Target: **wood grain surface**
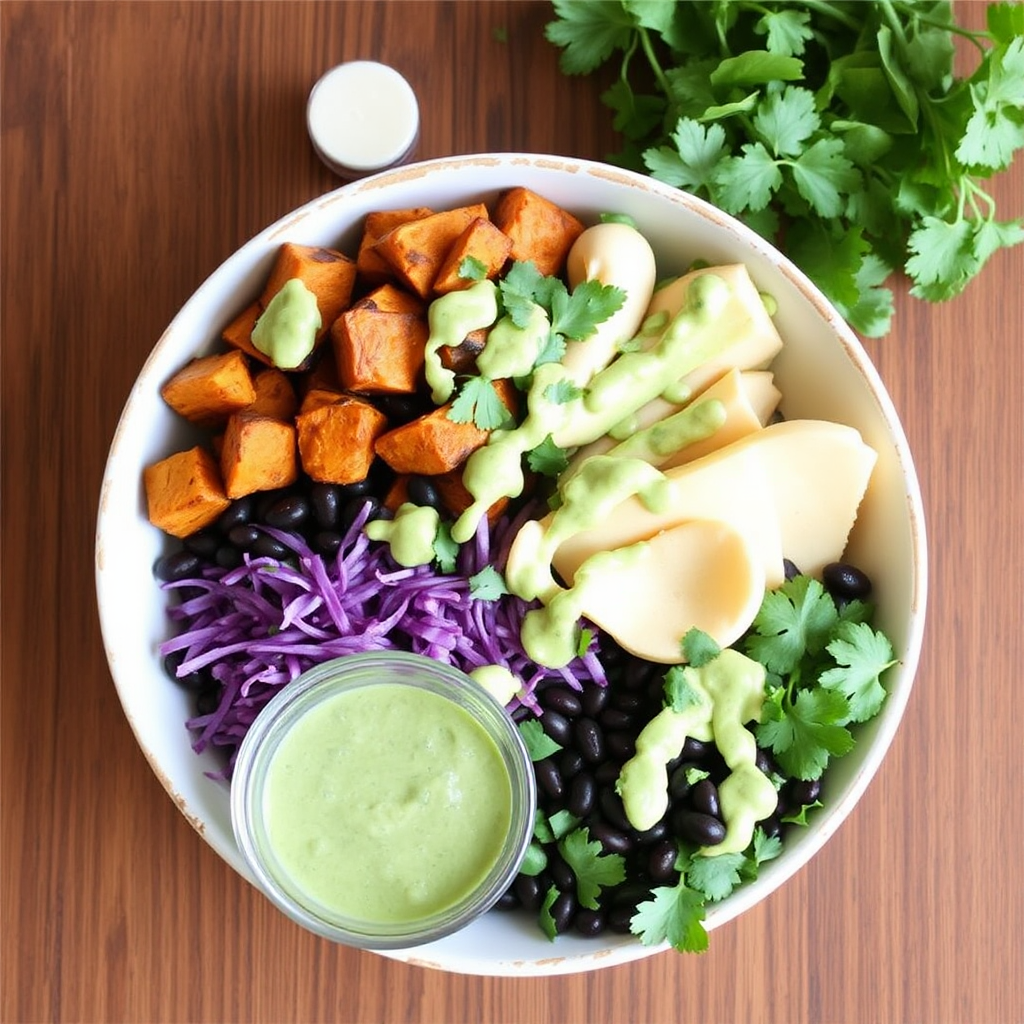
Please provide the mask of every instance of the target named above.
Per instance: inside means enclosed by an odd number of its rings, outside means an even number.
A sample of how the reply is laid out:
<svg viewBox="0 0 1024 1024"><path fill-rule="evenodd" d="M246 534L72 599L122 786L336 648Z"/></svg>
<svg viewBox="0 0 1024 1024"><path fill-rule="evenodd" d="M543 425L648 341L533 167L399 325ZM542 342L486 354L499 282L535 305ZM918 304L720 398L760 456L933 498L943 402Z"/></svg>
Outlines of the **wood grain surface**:
<svg viewBox="0 0 1024 1024"><path fill-rule="evenodd" d="M420 158L489 150L520 150L601 158L617 144L599 97L602 79L566 80L543 33L548 3L30 3L5 1L0 7L2 35L2 587L2 1020L11 1022L334 1021L524 1022L557 1021L818 1022L1004 1024L1023 1021L1024 703L1021 678L1024 577L1024 247L1000 254L962 297L936 308L900 295L895 332L868 346L904 420L922 479L932 563L929 621L918 681L901 732L861 804L818 857L759 908L713 933L710 952L700 957L665 954L592 974L541 980L484 979L433 972L328 944L293 926L220 860L183 819L136 747L108 673L94 604L93 551L96 506L107 446L133 379L174 312L220 262L264 225L339 183L312 154L302 117L309 88L322 71L345 58L370 57L394 64L410 79L424 108ZM1004 217L1024 214L1021 162L993 188ZM965 23L983 24L984 4L961 3Z"/></svg>

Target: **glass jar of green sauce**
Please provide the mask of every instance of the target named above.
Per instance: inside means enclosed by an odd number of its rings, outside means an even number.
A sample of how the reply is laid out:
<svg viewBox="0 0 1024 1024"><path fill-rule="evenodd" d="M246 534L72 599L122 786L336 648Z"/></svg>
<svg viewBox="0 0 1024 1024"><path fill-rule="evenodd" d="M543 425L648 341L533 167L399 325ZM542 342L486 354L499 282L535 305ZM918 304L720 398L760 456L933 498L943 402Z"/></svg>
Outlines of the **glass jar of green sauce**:
<svg viewBox="0 0 1024 1024"><path fill-rule="evenodd" d="M393 949L426 943L458 930L492 906L516 875L532 833L536 792L531 762L514 723L497 701L468 676L435 660L395 651L344 656L313 668L283 689L262 711L240 746L232 780L231 813L237 842L261 890L294 921L327 938L362 948Z"/></svg>

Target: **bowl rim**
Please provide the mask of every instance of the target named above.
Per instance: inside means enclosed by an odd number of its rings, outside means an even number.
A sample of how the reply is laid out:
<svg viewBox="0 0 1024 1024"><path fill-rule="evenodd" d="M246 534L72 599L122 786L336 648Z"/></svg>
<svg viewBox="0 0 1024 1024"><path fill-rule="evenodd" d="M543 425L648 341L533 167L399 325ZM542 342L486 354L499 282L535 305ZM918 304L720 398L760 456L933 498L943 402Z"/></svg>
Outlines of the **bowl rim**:
<svg viewBox="0 0 1024 1024"><path fill-rule="evenodd" d="M641 173L588 159L533 153L485 152L422 160L343 184L282 215L232 252L198 286L168 324L146 358L128 394L113 435L101 483L95 535L95 577L100 624L107 661L123 709L138 744L161 784L192 826L225 862L252 884L256 883L237 850L209 836L201 812L190 805L147 744L129 708L130 683L119 670L115 653L118 631L107 601L103 549L108 540L106 508L115 475L117 455L137 403L144 398L144 384L160 354L193 309L218 292L221 280L233 266L255 263L269 244L278 245L293 227L319 211L348 198L378 192L396 184L482 168L525 168L592 176L658 196L729 232L761 258L770 261L830 328L872 396L894 450L904 488L912 554L911 607L907 621L907 637L899 667L904 685L889 695L882 713L875 719L870 758L861 765L841 798L829 803L828 812L816 825L814 842L801 844L774 863L777 870L708 907L704 925L709 933L761 901L799 871L841 827L876 774L896 734L912 691L923 643L928 587L928 554L921 491L909 444L892 400L861 342L831 303L795 264L750 228L704 200ZM459 973L492 976L546 976L581 972L635 961L670 948L667 943L645 946L633 936L621 944L578 955L560 957L557 945L551 947L551 956L531 961L438 954L429 946L375 952L404 962Z"/></svg>

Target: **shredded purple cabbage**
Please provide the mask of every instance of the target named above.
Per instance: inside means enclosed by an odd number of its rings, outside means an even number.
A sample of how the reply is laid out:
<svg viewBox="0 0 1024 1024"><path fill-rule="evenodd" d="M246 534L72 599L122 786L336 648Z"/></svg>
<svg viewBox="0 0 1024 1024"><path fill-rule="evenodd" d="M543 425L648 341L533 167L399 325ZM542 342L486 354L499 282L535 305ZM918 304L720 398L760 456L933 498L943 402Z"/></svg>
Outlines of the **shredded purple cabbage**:
<svg viewBox="0 0 1024 1024"><path fill-rule="evenodd" d="M295 553L295 563L246 556L242 566L231 569L209 567L198 577L162 584L166 591L183 590L182 600L168 609L179 632L160 646L161 656L182 652L176 671L179 679L206 668L223 688L216 710L187 720L197 754L212 746L224 749L229 758L222 777L229 777L238 746L262 708L283 687L313 665L341 655L374 650L397 649L424 655L468 672L487 664L503 665L523 682L520 694L508 708L539 711L534 691L539 683L554 676L578 691L587 680L606 686L607 680L597 650L596 628L585 654L558 671L539 666L527 656L520 642L521 623L531 604L509 594L493 601L473 598L469 578L491 564L502 573L511 544L529 508L514 519L504 517L491 529L485 518L472 543L461 546L455 573L445 576L429 565L406 569L395 563L386 544L369 540L364 533L365 511L352 522L336 554L326 559L310 549L300 536L266 527L266 532Z"/></svg>

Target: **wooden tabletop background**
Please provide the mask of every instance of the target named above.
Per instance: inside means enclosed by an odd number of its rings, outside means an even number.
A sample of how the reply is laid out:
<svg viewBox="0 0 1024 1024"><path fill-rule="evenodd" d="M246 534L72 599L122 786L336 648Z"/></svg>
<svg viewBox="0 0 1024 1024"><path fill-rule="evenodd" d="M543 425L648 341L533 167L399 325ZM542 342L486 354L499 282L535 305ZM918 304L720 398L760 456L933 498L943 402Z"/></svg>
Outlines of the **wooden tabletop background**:
<svg viewBox="0 0 1024 1024"><path fill-rule="evenodd" d="M318 74L341 60L369 56L396 65L417 89L424 115L418 156L517 150L601 158L616 147L599 80L565 80L543 35L548 3L31 3L0 4L2 35L3 512L2 865L2 1021L341 1021L521 1022L552 1021L824 1022L1010 1024L1024 1020L1024 872L1024 731L1021 629L1024 624L1024 246L999 255L961 298L934 308L899 294L895 331L868 346L903 418L922 480L932 560L929 625L916 688L892 751L859 807L817 858L756 910L716 931L705 956L666 954L592 974L536 980L474 978L435 972L329 944L293 926L221 861L176 810L134 743L105 663L94 600L93 543L100 478L120 408L146 355L180 305L223 259L266 224L339 183L317 162L304 131L304 102ZM1024 214L1024 162L993 186L1004 217ZM962 21L982 25L984 4L960 3Z"/></svg>

